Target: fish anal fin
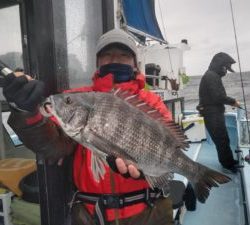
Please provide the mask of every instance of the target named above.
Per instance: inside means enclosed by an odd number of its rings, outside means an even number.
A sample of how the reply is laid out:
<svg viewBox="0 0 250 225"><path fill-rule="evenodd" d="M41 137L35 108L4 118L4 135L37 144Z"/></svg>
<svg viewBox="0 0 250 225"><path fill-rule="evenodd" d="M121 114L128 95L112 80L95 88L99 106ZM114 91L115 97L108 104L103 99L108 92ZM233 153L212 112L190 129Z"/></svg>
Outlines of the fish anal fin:
<svg viewBox="0 0 250 225"><path fill-rule="evenodd" d="M166 190L165 191L169 189L169 183L173 178L173 173L169 172L167 173L166 173L158 177L151 176L147 175L145 175L145 178L152 189L157 188L162 190Z"/></svg>

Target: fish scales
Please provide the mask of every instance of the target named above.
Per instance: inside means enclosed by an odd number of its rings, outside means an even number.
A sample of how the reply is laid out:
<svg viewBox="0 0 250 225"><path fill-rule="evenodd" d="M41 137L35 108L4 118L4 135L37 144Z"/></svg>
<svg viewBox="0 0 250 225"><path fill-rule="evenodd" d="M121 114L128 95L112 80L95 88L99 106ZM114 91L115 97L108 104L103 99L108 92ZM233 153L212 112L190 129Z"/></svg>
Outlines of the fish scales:
<svg viewBox="0 0 250 225"><path fill-rule="evenodd" d="M143 171L147 180L152 187L164 188L168 185L173 173L178 173L186 177L193 186L197 197L200 202L204 203L208 196L211 188L230 181L229 177L217 171L211 169L190 159L181 150L187 146L182 130L172 122L163 122L160 113L154 112L151 117L148 112L155 110L144 104L141 109L135 106L140 101L133 97L126 98L127 94L117 95L113 93L90 92L86 93L73 93L53 95L49 97L45 103L51 105L51 114L55 116L64 132L69 136L84 146L88 147L95 154L100 156L113 155L123 158L127 162L131 162ZM133 103L127 101L124 99L133 99ZM99 165L98 160L94 160ZM97 168L96 171L102 171Z"/></svg>
<svg viewBox="0 0 250 225"><path fill-rule="evenodd" d="M165 165L168 160L169 152L164 147L168 143L169 147L175 147L172 140L163 141L167 138L164 133L164 129L158 129L159 123L154 120L149 120L147 115L128 104L124 104L122 100L118 98L112 98L107 95L105 99L101 94L100 100L97 100L93 107L93 114L90 114L89 120L87 126L90 129L94 130L95 134L112 143L116 143L119 148L125 149L126 153L130 155L143 171L149 168L156 168L155 165L159 166L164 163L165 172L168 172L167 168ZM151 170L147 171L152 175L159 175L157 171ZM155 171L158 174L153 174ZM171 150L175 152L175 149ZM111 149L106 150L111 151Z"/></svg>

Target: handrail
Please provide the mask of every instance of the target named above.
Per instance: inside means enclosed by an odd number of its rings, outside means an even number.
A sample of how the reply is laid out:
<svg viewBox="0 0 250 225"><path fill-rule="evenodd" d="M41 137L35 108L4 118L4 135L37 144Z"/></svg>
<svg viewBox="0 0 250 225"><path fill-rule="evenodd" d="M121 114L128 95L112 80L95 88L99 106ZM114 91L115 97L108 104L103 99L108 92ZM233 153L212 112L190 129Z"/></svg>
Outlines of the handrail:
<svg viewBox="0 0 250 225"><path fill-rule="evenodd" d="M181 112L179 112L183 114L184 110L184 97L177 97L179 98L168 99L170 100L165 100L164 102L172 113L173 119L177 120L176 119L176 116L179 116L177 115L176 114L177 111L176 110L176 103L180 103L180 108Z"/></svg>

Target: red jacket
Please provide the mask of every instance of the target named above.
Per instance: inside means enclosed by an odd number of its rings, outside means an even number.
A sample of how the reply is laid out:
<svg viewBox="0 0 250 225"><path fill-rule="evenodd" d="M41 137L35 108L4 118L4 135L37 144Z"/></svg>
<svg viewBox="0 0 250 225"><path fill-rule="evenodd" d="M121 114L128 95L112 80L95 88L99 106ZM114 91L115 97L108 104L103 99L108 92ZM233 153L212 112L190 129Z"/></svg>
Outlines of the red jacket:
<svg viewBox="0 0 250 225"><path fill-rule="evenodd" d="M161 100L159 96L151 92L144 90L145 82L144 75L141 74L137 75L136 80L131 81L118 84L113 84L113 78L111 74L106 76L102 78L99 78L97 72L93 79L93 85L88 87L78 88L67 91L65 92L71 92L80 91L84 92L89 91L96 91L107 92L115 87L120 88L123 90L129 90L133 94L139 94L139 97L150 105L155 108L168 120L172 120L171 114L164 104ZM87 192L91 193L108 194L112 194L111 185L111 177L110 170L111 170L107 165L106 170L105 178L98 183L94 180L93 175L91 171L91 155L92 155L90 150L78 144L75 154L74 159L73 171L74 181L79 191ZM130 178L125 178L120 175L116 173L112 173L113 178L115 182L115 193L119 194L131 192L136 191L143 189L148 188L148 183L144 180L137 180ZM139 203L134 205L125 207L119 210L119 218L125 218L130 217L139 213L143 211L147 206L143 203ZM108 221L111 221L115 219L114 209L107 209L106 212ZM94 211L94 205L87 204L86 206L89 212L93 215Z"/></svg>

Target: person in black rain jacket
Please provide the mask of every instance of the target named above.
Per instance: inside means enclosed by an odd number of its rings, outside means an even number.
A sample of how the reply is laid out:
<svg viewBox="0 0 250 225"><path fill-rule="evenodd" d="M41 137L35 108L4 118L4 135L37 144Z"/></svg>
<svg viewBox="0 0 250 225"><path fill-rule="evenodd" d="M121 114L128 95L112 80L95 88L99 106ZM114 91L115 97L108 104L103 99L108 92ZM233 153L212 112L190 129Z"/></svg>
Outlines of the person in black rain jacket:
<svg viewBox="0 0 250 225"><path fill-rule="evenodd" d="M219 161L224 168L229 170L236 174L237 170L237 165L238 161L234 160L232 151L230 147L230 142L225 123L225 116L224 118L225 106L223 105L230 105L235 107L239 107L240 105L239 101L231 97L227 96L225 89L222 82L222 78L227 74L227 71L234 72L230 66L236 62L232 57L225 53L220 52L213 57L208 69L202 78L200 83L199 90L199 104L197 108L200 112L204 119L205 125L216 147L218 155Z"/></svg>

